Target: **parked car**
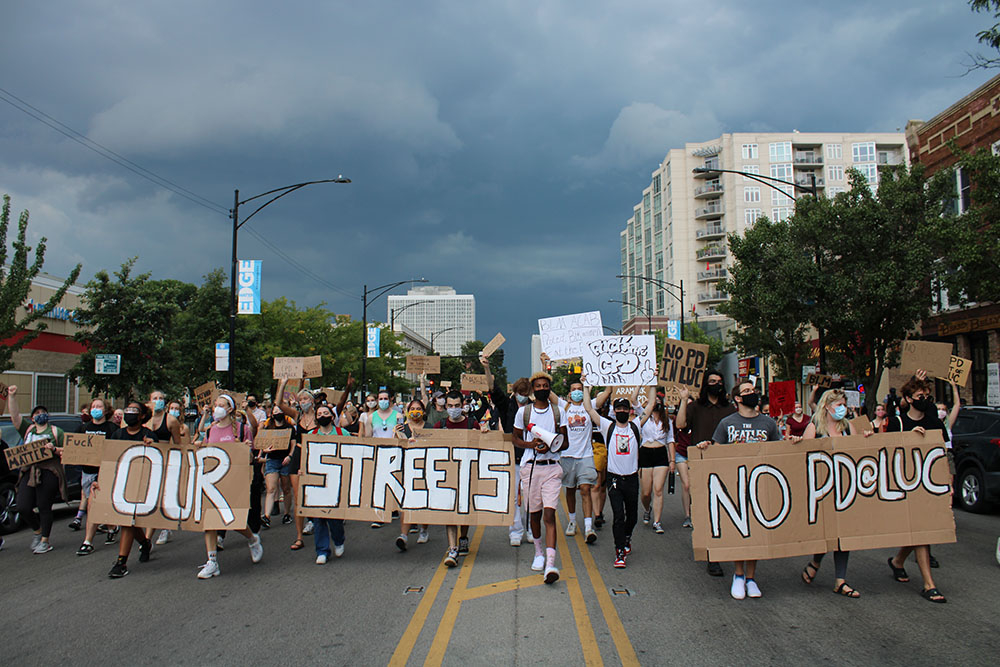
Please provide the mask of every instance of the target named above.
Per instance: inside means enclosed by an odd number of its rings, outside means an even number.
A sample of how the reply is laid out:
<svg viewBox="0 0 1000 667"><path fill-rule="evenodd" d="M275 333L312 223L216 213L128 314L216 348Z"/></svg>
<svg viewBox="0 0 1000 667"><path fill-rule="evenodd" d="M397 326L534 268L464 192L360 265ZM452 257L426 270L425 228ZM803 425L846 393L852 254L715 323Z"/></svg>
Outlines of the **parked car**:
<svg viewBox="0 0 1000 667"><path fill-rule="evenodd" d="M967 511L980 512L989 510L996 501L1000 500L1000 409L980 406L970 406L961 408L953 430L953 449L956 469L955 492L958 505Z"/></svg>
<svg viewBox="0 0 1000 667"><path fill-rule="evenodd" d="M11 470L7 464L6 457L0 455L0 534L12 533L21 527L23 520L16 508L16 487L18 479L18 470ZM0 421L0 433L2 440L0 451L22 444L22 438L9 418ZM68 497L61 500L68 502L79 500L81 491L81 475L77 466L68 466L65 472L66 476ZM58 416L52 415L50 422L67 432L75 432L81 424L81 418L74 416Z"/></svg>

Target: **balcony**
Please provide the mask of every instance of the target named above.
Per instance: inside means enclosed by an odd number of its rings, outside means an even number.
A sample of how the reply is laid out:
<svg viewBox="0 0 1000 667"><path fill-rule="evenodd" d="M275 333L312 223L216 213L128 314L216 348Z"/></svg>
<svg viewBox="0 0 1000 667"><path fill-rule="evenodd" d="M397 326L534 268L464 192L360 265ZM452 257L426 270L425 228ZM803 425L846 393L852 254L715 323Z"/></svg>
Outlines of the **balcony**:
<svg viewBox="0 0 1000 667"><path fill-rule="evenodd" d="M728 278L728 270L724 267L721 267L706 271L699 271L697 274L697 280L700 282L721 280Z"/></svg>
<svg viewBox="0 0 1000 667"><path fill-rule="evenodd" d="M704 240L706 241L721 238L725 236L726 232L725 226L721 224L709 224L705 228L696 230L696 238L699 240Z"/></svg>
<svg viewBox="0 0 1000 667"><path fill-rule="evenodd" d="M794 157L794 162L797 166L806 165L814 165L821 166L823 163L823 156L817 153L803 152L797 152Z"/></svg>
<svg viewBox="0 0 1000 667"><path fill-rule="evenodd" d="M726 246L719 244L713 244L701 249L696 252L696 258L699 260L724 259L726 256Z"/></svg>
<svg viewBox="0 0 1000 667"><path fill-rule="evenodd" d="M707 170L703 172L696 172L692 175L696 178L716 178L719 172L712 171L721 167L720 161L717 159L710 159L705 161L703 168Z"/></svg>
<svg viewBox="0 0 1000 667"><path fill-rule="evenodd" d="M716 308L712 307L704 308L701 314L706 317L723 316Z"/></svg>
<svg viewBox="0 0 1000 667"><path fill-rule="evenodd" d="M699 303L719 303L728 300L728 295L718 290L715 290L703 293L699 293L698 298Z"/></svg>
<svg viewBox="0 0 1000 667"><path fill-rule="evenodd" d="M812 186L812 179L808 177L798 177L795 179L795 183L800 186L808 188ZM825 187L824 182L825 184L824 178L818 176L815 180L816 187L820 188Z"/></svg>
<svg viewBox="0 0 1000 667"><path fill-rule="evenodd" d="M695 210L695 219L701 219L710 217L723 215L723 207L718 203L713 203L711 205L701 208Z"/></svg>
<svg viewBox="0 0 1000 667"><path fill-rule="evenodd" d="M709 183L695 189L694 194L695 199L700 198L717 197L722 195L724 190L722 184L717 182L715 183Z"/></svg>

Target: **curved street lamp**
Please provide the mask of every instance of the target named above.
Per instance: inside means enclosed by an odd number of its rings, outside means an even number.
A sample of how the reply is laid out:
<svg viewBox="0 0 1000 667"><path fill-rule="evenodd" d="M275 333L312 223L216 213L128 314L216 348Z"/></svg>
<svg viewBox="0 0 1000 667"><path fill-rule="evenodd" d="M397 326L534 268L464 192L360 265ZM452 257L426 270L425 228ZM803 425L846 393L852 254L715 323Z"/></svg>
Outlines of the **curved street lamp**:
<svg viewBox="0 0 1000 667"><path fill-rule="evenodd" d="M430 338L431 347L430 354L433 355L434 353L434 340L437 335L449 331L457 329L465 329L464 326L457 325L442 329L438 331L431 333Z"/></svg>
<svg viewBox="0 0 1000 667"><path fill-rule="evenodd" d="M637 274L619 274L614 277L621 279L640 279L651 283L659 287L672 297L679 301L680 307L680 323L679 340L683 340L684 332L684 291L683 280L679 280L679 285L675 284L659 279L652 278ZM679 296L668 289L669 288L677 289L679 292Z"/></svg>
<svg viewBox="0 0 1000 667"><path fill-rule="evenodd" d="M424 300L411 303L406 305L401 308L395 309L390 309L390 329L394 332L394 324L395 316L400 313L414 306L431 303L435 303L430 300Z"/></svg>
<svg viewBox="0 0 1000 667"><path fill-rule="evenodd" d="M366 375L367 357L366 341L367 335L367 309L372 303L390 290L407 283L425 283L429 281L421 277L420 279L409 279L378 286L370 289L365 284L363 288L363 316L362 339L361 352L362 350L362 375L360 388L361 388L363 398L367 393Z"/></svg>
<svg viewBox="0 0 1000 667"><path fill-rule="evenodd" d="M638 305L628 301L621 300L609 299L608 302L613 303L618 303L636 308L642 313L646 314L648 322L648 328L647 333L651 333L653 330L651 322L651 314L647 310L643 308Z"/></svg>

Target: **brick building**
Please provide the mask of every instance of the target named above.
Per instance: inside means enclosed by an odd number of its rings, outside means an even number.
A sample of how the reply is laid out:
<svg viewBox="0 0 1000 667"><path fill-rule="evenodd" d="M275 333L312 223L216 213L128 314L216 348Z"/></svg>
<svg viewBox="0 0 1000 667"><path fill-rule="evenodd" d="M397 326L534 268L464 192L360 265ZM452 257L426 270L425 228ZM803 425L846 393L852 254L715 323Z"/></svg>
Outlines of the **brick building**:
<svg viewBox="0 0 1000 667"><path fill-rule="evenodd" d="M952 141L963 151L971 152L981 148L991 148L994 154L1000 154L1000 76L996 76L928 121L911 120L906 126L906 136L911 163L921 163L930 175L942 169L953 167L957 161L948 142ZM975 405L1000 404L1000 397L988 395L987 389L990 379L997 384L998 367L1000 360L1000 303L973 304L962 309L950 305L946 293L937 294L933 315L921 323L921 334L924 339L952 342L956 355L973 361L970 383L960 391L963 399ZM971 188L968 176L958 169L955 174L955 205L959 214L971 205ZM942 397L944 387L939 385L935 394Z"/></svg>

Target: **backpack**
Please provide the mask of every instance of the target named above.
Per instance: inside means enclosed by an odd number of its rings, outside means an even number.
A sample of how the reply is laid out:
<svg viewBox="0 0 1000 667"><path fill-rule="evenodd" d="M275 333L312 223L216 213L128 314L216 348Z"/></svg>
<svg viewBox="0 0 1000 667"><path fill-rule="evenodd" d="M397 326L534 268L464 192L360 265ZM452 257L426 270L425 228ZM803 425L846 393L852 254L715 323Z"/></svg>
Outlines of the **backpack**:
<svg viewBox="0 0 1000 667"><path fill-rule="evenodd" d="M610 445L612 436L617 425L617 422L613 422L605 435L605 441L606 447L608 447L610 453ZM638 444L640 446L642 441L639 429L635 422L630 420L629 424Z"/></svg>

